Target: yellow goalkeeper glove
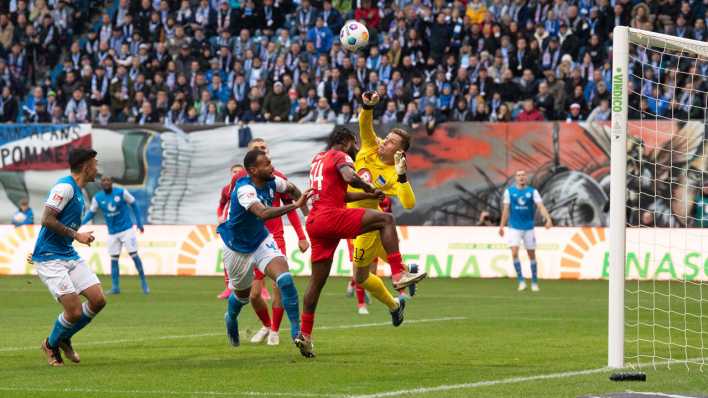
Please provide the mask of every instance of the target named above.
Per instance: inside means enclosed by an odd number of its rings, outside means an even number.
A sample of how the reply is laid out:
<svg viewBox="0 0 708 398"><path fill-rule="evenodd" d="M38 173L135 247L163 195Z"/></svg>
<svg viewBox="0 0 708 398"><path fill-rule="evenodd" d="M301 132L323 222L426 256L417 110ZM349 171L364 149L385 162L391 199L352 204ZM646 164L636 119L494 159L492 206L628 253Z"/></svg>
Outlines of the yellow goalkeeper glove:
<svg viewBox="0 0 708 398"><path fill-rule="evenodd" d="M404 151L398 150L394 155L394 164L396 171L398 175L398 182L407 182L406 172L407 174L407 165Z"/></svg>

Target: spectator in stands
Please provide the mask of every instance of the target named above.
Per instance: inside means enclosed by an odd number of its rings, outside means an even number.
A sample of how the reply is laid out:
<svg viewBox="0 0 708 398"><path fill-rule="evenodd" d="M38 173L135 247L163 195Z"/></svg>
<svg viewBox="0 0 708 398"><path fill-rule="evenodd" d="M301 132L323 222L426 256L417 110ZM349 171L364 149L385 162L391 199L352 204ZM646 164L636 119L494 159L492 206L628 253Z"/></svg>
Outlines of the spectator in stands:
<svg viewBox="0 0 708 398"><path fill-rule="evenodd" d="M583 116L581 112L581 108L580 104L576 103L572 103L569 107L568 111L566 114L566 122L580 121L584 120Z"/></svg>
<svg viewBox="0 0 708 398"><path fill-rule="evenodd" d="M543 121L544 119L543 114L537 109L533 99L528 99L523 101L522 110L516 117L516 121L524 122L535 121Z"/></svg>
<svg viewBox="0 0 708 398"><path fill-rule="evenodd" d="M0 97L0 104L2 107L2 114L0 120L4 123L13 123L17 120L19 112L19 105L17 99L13 96L12 91L13 90L7 85L2 88L2 94Z"/></svg>
<svg viewBox="0 0 708 398"><path fill-rule="evenodd" d="M30 225L34 223L33 211L29 206L29 200L26 198L22 198L19 203L18 210L12 217L12 222L15 227L19 227L23 225Z"/></svg>
<svg viewBox="0 0 708 398"><path fill-rule="evenodd" d="M335 121L336 117L335 113L330 107L328 102L326 98L320 97L317 101L316 107L309 112L304 118L299 121L302 123L310 122L319 123L331 123Z"/></svg>
<svg viewBox="0 0 708 398"><path fill-rule="evenodd" d="M274 83L272 91L266 95L263 107L264 116L267 121L280 122L287 121L291 105L290 99L286 93L285 94L283 83L278 81Z"/></svg>

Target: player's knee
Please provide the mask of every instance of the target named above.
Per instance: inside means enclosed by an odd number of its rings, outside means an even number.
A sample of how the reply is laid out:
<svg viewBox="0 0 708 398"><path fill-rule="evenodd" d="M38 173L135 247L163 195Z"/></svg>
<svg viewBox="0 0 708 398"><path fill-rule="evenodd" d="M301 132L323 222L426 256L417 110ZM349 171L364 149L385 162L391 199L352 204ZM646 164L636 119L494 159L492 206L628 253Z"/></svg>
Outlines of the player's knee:
<svg viewBox="0 0 708 398"><path fill-rule="evenodd" d="M392 214L388 213L381 213L381 219L383 224L387 226L390 225L395 225L395 220Z"/></svg>
<svg viewBox="0 0 708 398"><path fill-rule="evenodd" d="M82 308L80 305L75 307L65 309L65 318L67 318L67 322L74 323L80 319L82 315Z"/></svg>
<svg viewBox="0 0 708 398"><path fill-rule="evenodd" d="M259 299L261 294L260 289L251 289L248 299L251 301L255 301Z"/></svg>
<svg viewBox="0 0 708 398"><path fill-rule="evenodd" d="M106 301L104 296L100 296L100 297L91 301L90 300L89 306L91 310L92 311L97 314L106 306Z"/></svg>

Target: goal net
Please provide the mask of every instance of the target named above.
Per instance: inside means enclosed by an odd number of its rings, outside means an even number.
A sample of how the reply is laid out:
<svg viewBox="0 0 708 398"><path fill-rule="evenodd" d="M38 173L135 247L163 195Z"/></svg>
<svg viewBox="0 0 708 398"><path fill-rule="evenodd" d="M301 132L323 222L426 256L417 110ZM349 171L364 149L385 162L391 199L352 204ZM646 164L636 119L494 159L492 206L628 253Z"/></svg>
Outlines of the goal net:
<svg viewBox="0 0 708 398"><path fill-rule="evenodd" d="M708 43L617 26L613 34L611 157L610 221L610 284L608 365L612 367L669 367L679 365L703 370L708 354L708 271L708 144L706 140L706 112L708 108Z"/></svg>

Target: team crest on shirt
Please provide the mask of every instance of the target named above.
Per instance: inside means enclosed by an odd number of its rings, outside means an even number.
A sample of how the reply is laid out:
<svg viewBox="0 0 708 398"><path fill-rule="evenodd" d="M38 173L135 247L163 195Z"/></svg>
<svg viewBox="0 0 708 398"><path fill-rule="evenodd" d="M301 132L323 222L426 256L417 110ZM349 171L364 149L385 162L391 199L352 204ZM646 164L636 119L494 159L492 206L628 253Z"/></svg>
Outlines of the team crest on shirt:
<svg viewBox="0 0 708 398"><path fill-rule="evenodd" d="M120 200L120 196L116 196L118 195L114 196L114 200L116 203L120 202L121 198Z"/></svg>
<svg viewBox="0 0 708 398"><path fill-rule="evenodd" d="M525 194L526 198L530 199L531 198L531 194L532 193L528 192Z"/></svg>
<svg viewBox="0 0 708 398"><path fill-rule="evenodd" d="M377 184L381 186L382 186L386 185L386 181L383 176L379 175L376 181Z"/></svg>
<svg viewBox="0 0 708 398"><path fill-rule="evenodd" d="M362 178L365 182L370 183L372 182L372 175L370 171L366 168L363 168L359 170L357 174Z"/></svg>

